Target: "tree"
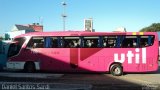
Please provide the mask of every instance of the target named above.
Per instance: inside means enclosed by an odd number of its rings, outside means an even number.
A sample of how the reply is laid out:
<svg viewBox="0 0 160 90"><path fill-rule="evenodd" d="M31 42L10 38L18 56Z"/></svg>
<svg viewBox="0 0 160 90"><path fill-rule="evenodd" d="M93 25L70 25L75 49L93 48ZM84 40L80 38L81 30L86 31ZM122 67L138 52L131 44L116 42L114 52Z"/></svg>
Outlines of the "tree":
<svg viewBox="0 0 160 90"><path fill-rule="evenodd" d="M160 31L160 23L153 23L153 24L147 27L141 29L140 32L156 32Z"/></svg>

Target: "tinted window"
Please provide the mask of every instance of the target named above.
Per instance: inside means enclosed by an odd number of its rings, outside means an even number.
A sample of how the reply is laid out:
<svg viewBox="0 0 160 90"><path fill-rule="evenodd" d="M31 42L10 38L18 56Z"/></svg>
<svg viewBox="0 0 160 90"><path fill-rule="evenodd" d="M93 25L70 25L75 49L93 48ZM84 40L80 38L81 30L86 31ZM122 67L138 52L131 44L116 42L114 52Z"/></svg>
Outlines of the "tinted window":
<svg viewBox="0 0 160 90"><path fill-rule="evenodd" d="M124 36L124 40L123 38L121 46L123 48L131 48L138 47L138 37L136 36Z"/></svg>
<svg viewBox="0 0 160 90"><path fill-rule="evenodd" d="M83 37L83 41L82 44L83 42L83 47L86 48L97 48L99 45L99 37Z"/></svg>
<svg viewBox="0 0 160 90"><path fill-rule="evenodd" d="M10 44L8 51L8 57L10 57L18 54L20 50L21 49L23 44L24 44L25 40L25 38L16 38L16 40L15 38L13 42L15 43Z"/></svg>
<svg viewBox="0 0 160 90"><path fill-rule="evenodd" d="M112 48L110 47L115 47L116 46L117 36L104 36L103 41L103 47Z"/></svg>
<svg viewBox="0 0 160 90"><path fill-rule="evenodd" d="M27 46L29 48L43 48L44 46L44 38L42 37L33 37L29 42Z"/></svg>
<svg viewBox="0 0 160 90"><path fill-rule="evenodd" d="M140 47L145 47L152 46L154 42L154 36L140 36Z"/></svg>
<svg viewBox="0 0 160 90"><path fill-rule="evenodd" d="M45 41L44 46L46 48L55 48L59 47L58 44L58 38L56 37L45 37Z"/></svg>
<svg viewBox="0 0 160 90"><path fill-rule="evenodd" d="M27 47L34 48L81 48L102 48L132 48L141 47L145 47L153 45L154 41L154 36L144 36L136 35L138 36L128 35L117 35L113 36L85 36L77 37L79 36L65 37L34 37L30 40L27 46Z"/></svg>
<svg viewBox="0 0 160 90"><path fill-rule="evenodd" d="M63 40L62 45L62 47L67 48L79 48L80 46L80 41L81 43L80 37L63 37L62 42Z"/></svg>

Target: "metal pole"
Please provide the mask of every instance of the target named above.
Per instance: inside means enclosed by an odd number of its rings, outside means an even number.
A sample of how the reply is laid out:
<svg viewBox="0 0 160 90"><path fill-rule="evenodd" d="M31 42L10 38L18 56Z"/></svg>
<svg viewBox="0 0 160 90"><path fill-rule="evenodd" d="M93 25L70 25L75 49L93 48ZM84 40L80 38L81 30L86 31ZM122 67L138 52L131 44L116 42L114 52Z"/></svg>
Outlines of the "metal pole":
<svg viewBox="0 0 160 90"><path fill-rule="evenodd" d="M67 15L65 13L65 9L67 4L64 2L62 2L63 8L62 19L63 17L63 31L65 31L66 27L65 29L66 24L65 26L66 22L66 19Z"/></svg>

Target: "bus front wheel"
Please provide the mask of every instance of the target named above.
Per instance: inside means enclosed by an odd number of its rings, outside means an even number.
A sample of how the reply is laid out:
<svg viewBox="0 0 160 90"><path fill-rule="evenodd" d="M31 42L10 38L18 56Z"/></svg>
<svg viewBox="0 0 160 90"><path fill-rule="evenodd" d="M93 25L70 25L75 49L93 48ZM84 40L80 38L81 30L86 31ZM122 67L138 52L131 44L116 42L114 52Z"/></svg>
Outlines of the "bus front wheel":
<svg viewBox="0 0 160 90"><path fill-rule="evenodd" d="M119 64L115 64L111 65L110 69L110 73L114 76L121 76L123 73L123 69L121 65Z"/></svg>
<svg viewBox="0 0 160 90"><path fill-rule="evenodd" d="M35 71L35 66L34 62L26 62L24 66L24 70L25 72L29 72L30 73Z"/></svg>

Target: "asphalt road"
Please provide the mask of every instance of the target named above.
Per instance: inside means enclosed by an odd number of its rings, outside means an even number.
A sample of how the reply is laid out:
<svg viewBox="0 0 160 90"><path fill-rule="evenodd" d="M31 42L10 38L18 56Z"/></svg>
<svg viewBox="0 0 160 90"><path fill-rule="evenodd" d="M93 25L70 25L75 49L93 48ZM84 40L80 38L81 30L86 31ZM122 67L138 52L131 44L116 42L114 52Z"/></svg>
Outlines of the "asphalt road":
<svg viewBox="0 0 160 90"><path fill-rule="evenodd" d="M8 83L8 81L11 85L16 83L19 85L18 83L25 83L25 85L29 85L27 84L32 83L36 85L42 84L49 85L51 89L53 89L57 90L58 86L60 90L100 90L112 89L117 90L121 89L124 90L129 88L132 90L150 90L160 89L160 70L156 71L158 72L147 74L124 74L126 75L116 77L109 74L62 74L44 73L30 73L12 72L1 72L0 75L0 84L2 89L3 83ZM72 87L76 87L77 88L72 88ZM66 87L63 86L68 86ZM62 88L63 87L65 88Z"/></svg>
<svg viewBox="0 0 160 90"><path fill-rule="evenodd" d="M153 73L137 74L126 74L122 76L113 76L110 74L92 74L94 73L86 74L81 74L67 73L63 74L51 73L37 72L39 73L32 73L12 72L0 72L0 89L6 89L15 88L15 90L27 88L25 89L28 89L28 90L35 89L40 90L40 89L53 90L53 89L58 90L108 90L112 89L117 90L121 89L122 90L129 90L127 89L134 90L160 90L160 67L159 70ZM29 89L28 88L29 87L30 87Z"/></svg>

